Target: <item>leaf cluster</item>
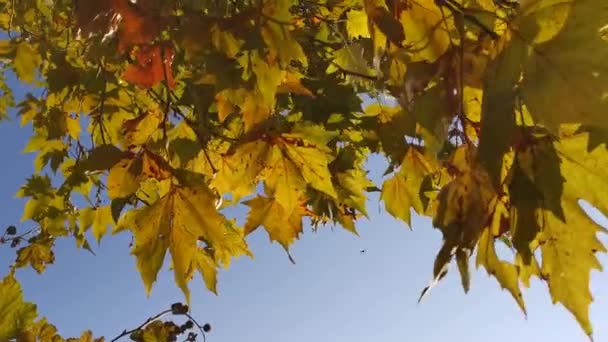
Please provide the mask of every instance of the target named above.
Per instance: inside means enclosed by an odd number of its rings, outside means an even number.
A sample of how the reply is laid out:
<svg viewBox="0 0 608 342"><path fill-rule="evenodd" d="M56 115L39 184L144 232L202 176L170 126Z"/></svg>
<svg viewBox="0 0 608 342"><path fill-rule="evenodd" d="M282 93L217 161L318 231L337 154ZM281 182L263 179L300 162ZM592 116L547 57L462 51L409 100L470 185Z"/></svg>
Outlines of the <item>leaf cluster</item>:
<svg viewBox="0 0 608 342"><path fill-rule="evenodd" d="M88 232L99 242L107 233L132 233L132 250L148 294L169 253L176 283L189 299L188 283L199 272L210 291L217 292L217 271L239 256L252 256L245 237L261 227L287 251L309 221L315 229L332 223L356 234L357 221L367 216L368 195L378 191L388 213L411 225L412 213L430 216L445 238L434 263L432 280L423 295L443 277L455 259L465 291L470 287L469 263L472 257L510 293L525 313L522 289L535 277L547 283L552 299L568 308L588 335L593 334L588 314L590 270L601 268L595 253L607 251L596 236L603 231L580 207L581 198L604 213L608 213L608 126L607 113L608 6L600 0L455 1L395 0L247 0L241 1L97 0L0 0L0 27L8 36L1 41L0 118L7 118L9 108L17 108L20 123L33 131L25 152L36 154L34 172L17 194L27 200L22 218L39 226L39 238L19 250L14 268L30 265L40 272L51 262L53 241L71 236L79 247L91 250ZM369 180L366 160L372 154L380 154L390 162L381 185ZM16 103L5 75L13 75L33 91ZM224 208L245 204L249 209L244 227L239 227ZM497 245L506 243L510 257L499 256Z"/></svg>

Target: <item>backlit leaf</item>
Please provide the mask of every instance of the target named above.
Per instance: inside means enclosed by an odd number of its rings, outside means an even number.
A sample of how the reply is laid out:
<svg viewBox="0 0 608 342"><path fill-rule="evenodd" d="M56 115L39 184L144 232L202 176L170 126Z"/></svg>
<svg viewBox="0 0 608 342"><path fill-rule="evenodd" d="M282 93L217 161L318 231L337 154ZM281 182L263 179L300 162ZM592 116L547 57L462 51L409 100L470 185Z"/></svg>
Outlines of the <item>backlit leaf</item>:
<svg viewBox="0 0 608 342"><path fill-rule="evenodd" d="M411 226L411 217L410 210L413 209L419 214L423 214L424 210L421 188L424 178L432 172L432 167L423 155L414 148L410 147L403 160L400 171L395 174L392 178L388 180L383 184L381 198L385 203L387 211L392 215L404 221L409 226Z"/></svg>
<svg viewBox="0 0 608 342"><path fill-rule="evenodd" d="M123 158L110 169L109 172L107 181L108 191L108 195L112 200L126 197L134 193L139 188L140 182L140 175L142 168L142 160L138 158L134 159L130 158Z"/></svg>
<svg viewBox="0 0 608 342"><path fill-rule="evenodd" d="M21 287L15 278L14 273L10 272L0 283L0 317L3 317L0 321L0 339L7 341L16 337L19 332L28 328L33 323L34 319L37 315L37 309L35 304L24 302Z"/></svg>
<svg viewBox="0 0 608 342"><path fill-rule="evenodd" d="M257 197L244 203L250 207L250 209L245 227L245 232L247 235L260 226L264 226L269 235L271 241L277 241L287 252L289 247L298 237L302 232L302 217L304 213L301 207L297 207L286 210L278 201L264 197Z"/></svg>

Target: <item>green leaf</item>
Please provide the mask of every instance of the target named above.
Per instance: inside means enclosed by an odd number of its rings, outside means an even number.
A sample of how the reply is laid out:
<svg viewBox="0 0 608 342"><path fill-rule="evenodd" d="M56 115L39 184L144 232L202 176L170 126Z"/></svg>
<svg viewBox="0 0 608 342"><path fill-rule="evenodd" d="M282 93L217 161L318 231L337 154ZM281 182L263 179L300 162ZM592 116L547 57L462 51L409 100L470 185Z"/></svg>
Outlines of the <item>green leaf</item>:
<svg viewBox="0 0 608 342"><path fill-rule="evenodd" d="M508 152L512 142L516 127L515 111L517 91L515 85L520 80L522 69L522 60L525 56L526 46L521 40L514 39L487 68L482 103L481 126L479 149L479 158L490 174L495 184L501 184L503 177L502 171L504 154Z"/></svg>
<svg viewBox="0 0 608 342"><path fill-rule="evenodd" d="M600 31L608 21L608 5L599 0L542 3L534 10L538 11L563 7L570 7L569 15L559 33L550 40L534 45L532 52L525 61L525 72L522 84L522 93L525 103L536 121L549 127L556 131L562 123L582 123L603 128L608 128L608 122L605 118L605 114L608 109L608 103L605 94L608 89L608 70L605 61L608 57L608 42L601 37ZM534 28L525 28L518 33L528 41L536 37ZM537 18L541 27L548 21L554 20L555 16L544 15ZM594 51L588 54L582 51ZM523 18L522 21L534 19Z"/></svg>
<svg viewBox="0 0 608 342"><path fill-rule="evenodd" d="M14 276L14 272L10 272L0 283L0 317L3 317L0 321L0 340L9 340L17 337L19 333L25 330L31 326L37 314L37 306L31 303L24 302L22 290L20 285Z"/></svg>

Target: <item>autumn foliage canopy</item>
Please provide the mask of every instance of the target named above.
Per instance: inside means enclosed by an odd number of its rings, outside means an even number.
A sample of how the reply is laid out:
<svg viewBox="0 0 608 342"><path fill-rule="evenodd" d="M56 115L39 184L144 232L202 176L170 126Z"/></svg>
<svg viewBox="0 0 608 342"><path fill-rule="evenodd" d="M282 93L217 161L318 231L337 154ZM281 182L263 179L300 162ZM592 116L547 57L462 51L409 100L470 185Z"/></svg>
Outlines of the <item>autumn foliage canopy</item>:
<svg viewBox="0 0 608 342"><path fill-rule="evenodd" d="M24 301L14 272L26 266L41 272L54 261L53 250L56 239L73 239L79 248L90 249L90 239L101 240L111 234L133 234L132 252L148 293L165 261L171 262L176 284L190 301L189 284L199 273L210 291L216 292L216 273L235 258L251 256L245 237L260 228L288 252L308 223L315 229L334 224L356 234L357 220L366 217L367 194L378 191L386 211L410 226L412 213L431 217L445 239L432 268L433 284L446 275L448 265L454 262L468 291L470 263L485 268L526 312L522 291L533 278L546 283L552 299L570 311L587 334L593 334L588 312L592 297L589 290L590 270L601 268L595 253L607 251L596 235L603 231L580 207L581 200L608 214L608 3L604 0L45 0L0 0L0 67L0 118L9 119L9 111L32 134L24 152L37 154L33 172L17 193L27 199L21 219L24 227L37 227L26 237L22 228L9 227L1 238L15 247L16 261L0 285L0 339L51 341L57 330L43 319L38 319L35 306ZM370 154L380 154L390 162L382 183L376 184L367 177ZM154 322L140 340L158 340L177 332ZM241 203L249 208L242 228L223 209ZM30 93L13 96L23 85ZM512 254L497 253L498 246ZM80 340L92 339L89 331Z"/></svg>

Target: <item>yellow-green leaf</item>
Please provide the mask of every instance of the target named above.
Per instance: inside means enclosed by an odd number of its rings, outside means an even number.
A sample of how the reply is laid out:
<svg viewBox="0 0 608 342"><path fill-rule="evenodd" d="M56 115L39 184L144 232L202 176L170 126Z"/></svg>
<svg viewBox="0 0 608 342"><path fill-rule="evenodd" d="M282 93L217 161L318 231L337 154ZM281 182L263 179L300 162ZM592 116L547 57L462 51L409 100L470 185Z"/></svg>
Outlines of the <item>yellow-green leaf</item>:
<svg viewBox="0 0 608 342"><path fill-rule="evenodd" d="M108 194L109 198L113 200L119 198L124 198L136 192L139 188L141 179L140 175L142 168L142 160L139 158L123 158L110 169L107 180Z"/></svg>
<svg viewBox="0 0 608 342"><path fill-rule="evenodd" d="M557 35L550 40L534 46L525 62L525 72L521 89L525 103L535 120L556 130L564 123L583 123L607 129L606 113L608 109L608 100L605 95L608 90L608 68L605 62L608 57L608 42L601 38L599 31L608 21L608 7L602 0L591 0L589 1L571 1L547 4L543 9L562 7L570 7L570 12L565 23ZM529 40L535 37L534 25L527 25L517 34ZM551 15L537 18L542 23L554 19ZM594 51L587 54L581 51ZM533 19L523 18L522 21Z"/></svg>
<svg viewBox="0 0 608 342"><path fill-rule="evenodd" d="M0 283L0 340L7 341L16 337L21 332L29 328L33 323L34 318L37 316L37 306L31 303L24 302L21 288L12 271Z"/></svg>
<svg viewBox="0 0 608 342"><path fill-rule="evenodd" d="M445 22L452 26L450 18L444 19L439 6L432 2L417 2L412 2L410 6L401 12L400 20L406 33L405 41L403 45L407 47L407 51L412 61L426 61L433 62L446 52L450 44L450 37L449 33L446 29Z"/></svg>
<svg viewBox="0 0 608 342"><path fill-rule="evenodd" d="M302 217L304 213L302 208L298 207L287 210L276 200L269 198L259 196L251 200L244 202L250 209L245 227L245 233L249 234L257 228L263 225L269 235L271 241L277 241L287 252L289 247L299 236L302 231Z"/></svg>
<svg viewBox="0 0 608 342"><path fill-rule="evenodd" d="M24 82L31 83L35 80L37 68L41 65L42 59L39 53L37 45L34 45L26 41L23 41L17 45L15 52L14 67L18 77Z"/></svg>
<svg viewBox="0 0 608 342"><path fill-rule="evenodd" d="M508 290L524 313L526 313L525 305L519 283L519 268L515 265L499 259L495 247L494 237L492 233L492 229L486 229L482 233L478 243L476 262L478 267L481 265L486 269L487 273L495 278L501 286L504 289Z"/></svg>
<svg viewBox="0 0 608 342"><path fill-rule="evenodd" d="M43 239L39 239L29 244L29 245L18 250L17 254L17 258L15 262L15 267L23 267L29 264L39 274L43 273L47 265L53 263L55 259L52 249L53 245L53 241L47 238Z"/></svg>
<svg viewBox="0 0 608 342"><path fill-rule="evenodd" d="M227 264L227 258L243 255L250 255L246 243L242 237L234 239L238 235L225 217L218 213L215 207L215 196L210 190L203 188L184 188L173 189L152 205L131 211L129 215L121 220L118 225L121 229L129 228L135 236L135 242L132 252L137 258L137 265L148 293L149 293L159 271L162 266L167 249L170 250L176 283L184 292L189 301L189 294L187 283L192 278L192 269L196 268L201 271L208 287L214 288L210 283L215 277L211 273L204 257L198 254L205 252L198 250L197 242L201 241L209 248L213 250L215 264Z"/></svg>
<svg viewBox="0 0 608 342"><path fill-rule="evenodd" d="M432 170L431 164L427 161L426 157L413 147L410 147L403 160L400 171L395 174L392 178L385 181L382 188L381 198L385 203L387 211L393 216L402 220L411 227L411 215L410 210L413 209L419 214L424 213L424 204L421 192L422 183L424 179Z"/></svg>

